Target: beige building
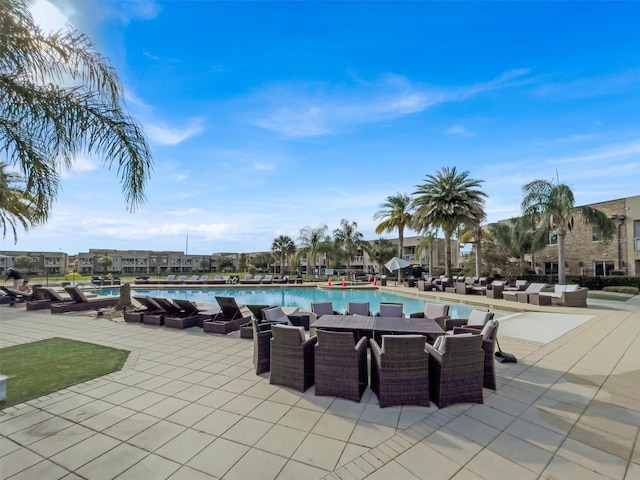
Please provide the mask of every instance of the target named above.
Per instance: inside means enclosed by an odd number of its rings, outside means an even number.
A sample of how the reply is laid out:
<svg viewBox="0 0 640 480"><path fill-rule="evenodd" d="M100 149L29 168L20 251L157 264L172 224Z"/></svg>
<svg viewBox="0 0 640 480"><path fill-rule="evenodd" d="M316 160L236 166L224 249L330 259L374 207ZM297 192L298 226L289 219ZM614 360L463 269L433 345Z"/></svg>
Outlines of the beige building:
<svg viewBox="0 0 640 480"><path fill-rule="evenodd" d="M69 266L69 256L64 252L47 252L25 251L0 251L0 274L6 274L7 268L15 268L27 274L38 275L57 275L67 273ZM26 257L30 258L31 262L28 268L15 265L16 260L21 257Z"/></svg>
<svg viewBox="0 0 640 480"><path fill-rule="evenodd" d="M210 257L206 255L190 255L177 251L168 251L160 252L141 250L90 249L88 253L80 253L73 257L79 274L106 274L113 273L145 275L163 275L175 273L189 273L209 270L211 261ZM109 257L111 265L102 265L100 258Z"/></svg>
<svg viewBox="0 0 640 480"><path fill-rule="evenodd" d="M612 271L618 271L626 275L635 276L640 275L640 195L587 205L605 213L614 221L617 227L617 233L610 242L603 242L595 229L581 220L579 215L574 216L574 227L565 238L566 273L571 275L602 276L610 275ZM536 253L533 258L534 267L536 272L542 274L556 274L558 270L558 262L557 239L552 231L549 236L549 243L543 250Z"/></svg>

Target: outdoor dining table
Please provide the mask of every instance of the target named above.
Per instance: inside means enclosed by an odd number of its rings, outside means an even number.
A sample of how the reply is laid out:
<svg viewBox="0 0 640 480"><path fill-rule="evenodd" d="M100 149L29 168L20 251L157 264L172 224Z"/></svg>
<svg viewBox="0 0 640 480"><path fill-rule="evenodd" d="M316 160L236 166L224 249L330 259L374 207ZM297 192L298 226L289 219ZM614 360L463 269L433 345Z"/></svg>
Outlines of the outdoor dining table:
<svg viewBox="0 0 640 480"><path fill-rule="evenodd" d="M394 334L418 334L426 336L431 344L437 336L445 334L444 330L439 326L435 320L424 318L402 318L371 316L351 315L323 315L311 325L312 328L339 331L350 331L355 333L358 337L365 335L370 338L375 338L379 340L381 335Z"/></svg>

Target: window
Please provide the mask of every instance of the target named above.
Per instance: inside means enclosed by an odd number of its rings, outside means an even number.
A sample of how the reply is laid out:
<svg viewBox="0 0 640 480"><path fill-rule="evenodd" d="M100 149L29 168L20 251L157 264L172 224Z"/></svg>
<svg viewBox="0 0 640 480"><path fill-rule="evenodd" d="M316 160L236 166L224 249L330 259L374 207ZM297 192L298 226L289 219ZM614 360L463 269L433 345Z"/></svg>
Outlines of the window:
<svg viewBox="0 0 640 480"><path fill-rule="evenodd" d="M610 273L614 268L614 261L599 261L594 263L594 274L597 276L606 276L610 275Z"/></svg>
<svg viewBox="0 0 640 480"><path fill-rule="evenodd" d="M592 233L592 242L598 242L602 241L602 235L599 228L595 225L591 227Z"/></svg>
<svg viewBox="0 0 640 480"><path fill-rule="evenodd" d="M548 245L554 245L558 243L558 240L557 231L550 231L548 237Z"/></svg>
<svg viewBox="0 0 640 480"><path fill-rule="evenodd" d="M553 275L558 274L558 263L554 262L545 262L544 265L544 274L547 275Z"/></svg>
<svg viewBox="0 0 640 480"><path fill-rule="evenodd" d="M634 233L635 247L635 251L640 251L640 220L634 220Z"/></svg>

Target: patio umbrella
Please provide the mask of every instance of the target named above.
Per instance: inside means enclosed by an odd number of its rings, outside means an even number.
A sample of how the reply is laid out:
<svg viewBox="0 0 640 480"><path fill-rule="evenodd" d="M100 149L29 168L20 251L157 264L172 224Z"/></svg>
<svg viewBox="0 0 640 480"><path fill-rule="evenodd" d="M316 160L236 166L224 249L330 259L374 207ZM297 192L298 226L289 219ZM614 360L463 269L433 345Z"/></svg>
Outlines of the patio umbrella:
<svg viewBox="0 0 640 480"><path fill-rule="evenodd" d="M410 262L403 259L397 257L393 257L393 258L386 263L385 262L385 267L390 271L392 272L396 270L410 266Z"/></svg>

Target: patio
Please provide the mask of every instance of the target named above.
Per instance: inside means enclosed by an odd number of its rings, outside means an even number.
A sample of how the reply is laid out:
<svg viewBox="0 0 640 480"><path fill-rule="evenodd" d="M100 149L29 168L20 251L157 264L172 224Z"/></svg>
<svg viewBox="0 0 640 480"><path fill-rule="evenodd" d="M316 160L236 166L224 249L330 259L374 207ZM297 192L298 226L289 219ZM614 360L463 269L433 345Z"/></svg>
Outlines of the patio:
<svg viewBox="0 0 640 480"><path fill-rule="evenodd" d="M518 364L497 364L498 392L484 389L484 405L458 404L444 409L406 406L380 409L369 387L360 403L315 395L313 386L304 394L268 384L269 373L256 376L252 367L252 342L234 335L204 335L196 328L183 331L90 317L85 313L53 315L46 311L0 308L1 347L56 336L76 339L132 350L124 370L9 409L0 413L0 477L15 479L225 479L457 479L640 479L640 399L636 393L640 378L640 297L626 302L590 302L590 309L571 309L570 314L594 316L548 343L500 335L501 348L518 356Z"/></svg>

